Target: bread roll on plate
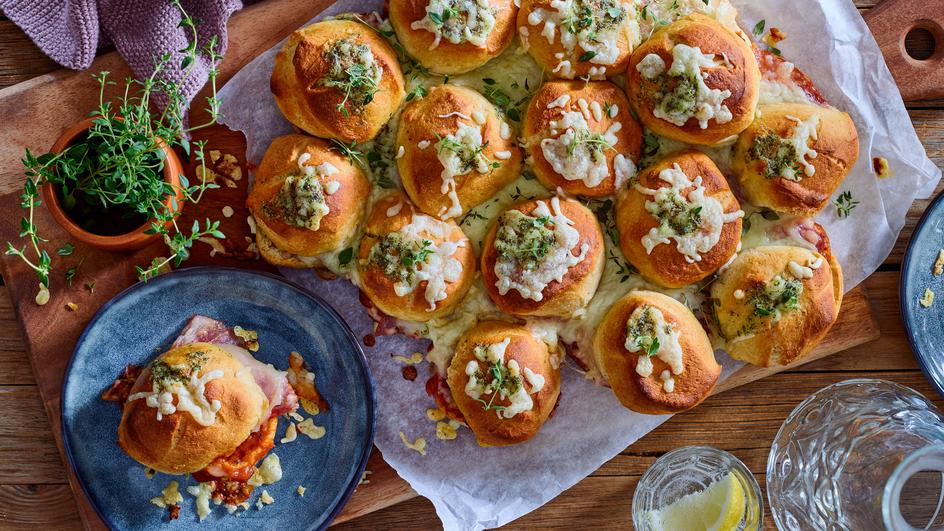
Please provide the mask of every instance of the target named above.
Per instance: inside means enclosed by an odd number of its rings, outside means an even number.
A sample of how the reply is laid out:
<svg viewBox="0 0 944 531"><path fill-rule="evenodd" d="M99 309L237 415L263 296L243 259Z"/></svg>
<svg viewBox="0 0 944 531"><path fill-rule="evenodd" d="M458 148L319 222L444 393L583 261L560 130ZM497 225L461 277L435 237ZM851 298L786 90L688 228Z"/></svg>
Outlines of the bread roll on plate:
<svg viewBox="0 0 944 531"><path fill-rule="evenodd" d="M124 407L118 431L118 445L130 456L147 467L164 473L175 474L193 473L203 469L219 456L229 455L266 421L268 402L265 394L242 362L217 345L204 343L193 343L169 351L157 357L139 376ZM205 384L202 396L194 395L188 409L178 397L168 393L177 409L171 413L148 402L159 404L161 395L155 389L165 389L182 379L190 380L194 375ZM178 387L177 396L186 391Z"/></svg>
<svg viewBox="0 0 944 531"><path fill-rule="evenodd" d="M373 139L399 108L405 97L405 84L395 51L385 39L369 26L351 20L325 20L293 32L277 54L270 84L270 88L281 111L293 125L315 136L347 142L361 142Z"/></svg>
<svg viewBox="0 0 944 531"><path fill-rule="evenodd" d="M775 245L754 248L742 253L711 287L711 296L721 335L726 342L726 350L734 358L761 366L786 365L803 358L826 334L838 317L843 293L842 273L839 265L826 247L825 254L804 247Z"/></svg>
<svg viewBox="0 0 944 531"><path fill-rule="evenodd" d="M341 250L355 234L370 192L370 183L359 168L331 148L327 141L304 135L285 135L275 139L266 151L256 173L256 180L246 202L255 219L260 252L271 263L284 266L307 267L303 258Z"/></svg>
<svg viewBox="0 0 944 531"><path fill-rule="evenodd" d="M403 195L397 192L379 200L368 216L358 254L358 270L359 286L371 301L384 313L397 318L413 321L425 321L450 314L467 292L475 275L475 258L471 243L455 222L438 220L422 213Z"/></svg>
<svg viewBox="0 0 944 531"><path fill-rule="evenodd" d="M823 208L856 162L859 150L857 129L849 115L832 108L793 103L760 106L758 116L749 128L741 134L735 146L733 156L733 169L740 182L743 194L753 204L800 216L813 216Z"/></svg>
<svg viewBox="0 0 944 531"><path fill-rule="evenodd" d="M686 143L701 145L719 144L739 134L750 125L754 118L760 95L760 72L752 49L745 41L713 19L700 14L693 14L660 29L634 51L627 72L627 91L630 101L643 124L657 134Z"/></svg>
<svg viewBox="0 0 944 531"><path fill-rule="evenodd" d="M429 70L443 74L459 74L475 69L501 53L511 42L515 34L515 23L518 10L513 0L391 0L389 4L390 21L400 42L408 54Z"/></svg>
<svg viewBox="0 0 944 531"><path fill-rule="evenodd" d="M504 446L524 442L536 434L555 408L560 392L560 374L558 366L552 361L547 345L524 327L500 321L483 321L466 331L458 340L454 356L449 366L447 380L453 398L468 425L481 446Z"/></svg>
<svg viewBox="0 0 944 531"><path fill-rule="evenodd" d="M576 0L569 2L554 0L522 0L517 19L518 30L524 46L539 65L553 77L572 79L578 78L605 79L624 72L632 49L632 42L639 37L634 34L636 9L630 0Z"/></svg>
<svg viewBox="0 0 944 531"><path fill-rule="evenodd" d="M594 336L594 353L598 369L622 404L633 411L646 414L671 414L680 412L698 405L712 392L721 372L721 367L715 359L711 342L698 320L686 306L665 294L649 291L632 291L613 305L599 325Z"/></svg>
<svg viewBox="0 0 944 531"><path fill-rule="evenodd" d="M616 223L624 256L644 277L665 287L676 288L697 282L712 274L728 262L738 249L740 243L743 213L725 178L711 159L698 151L689 151L660 160L639 174L634 185L620 193L616 208Z"/></svg>
<svg viewBox="0 0 944 531"><path fill-rule="evenodd" d="M592 212L579 202L554 196L549 199L528 200L511 207L495 220L484 240L481 261L482 276L488 295L501 311L517 315L570 317L587 305L598 287L605 263L604 237L598 221Z"/></svg>
<svg viewBox="0 0 944 531"><path fill-rule="evenodd" d="M411 102L402 113L397 134L398 152L397 165L404 189L416 206L425 213L444 219L458 218L467 211L488 199L519 176L521 153L508 125L504 122L493 105L480 94L472 89L446 84L432 88L426 97Z"/></svg>
<svg viewBox="0 0 944 531"><path fill-rule="evenodd" d="M606 81L551 81L543 85L531 99L524 120L523 133L527 141L527 151L535 174L542 184L553 190L559 187L568 194L595 197L614 195L635 173L641 152L642 129L632 116L628 102L622 90L614 84Z"/></svg>

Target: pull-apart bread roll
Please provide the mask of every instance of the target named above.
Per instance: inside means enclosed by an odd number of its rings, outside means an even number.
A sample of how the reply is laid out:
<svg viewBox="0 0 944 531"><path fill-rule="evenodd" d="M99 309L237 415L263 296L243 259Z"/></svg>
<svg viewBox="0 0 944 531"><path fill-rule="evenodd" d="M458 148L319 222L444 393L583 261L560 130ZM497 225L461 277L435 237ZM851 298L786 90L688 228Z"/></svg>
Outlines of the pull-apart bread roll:
<svg viewBox="0 0 944 531"><path fill-rule="evenodd" d="M622 90L611 82L553 81L544 84L531 100L524 121L524 131L529 159L535 174L542 184L553 190L559 187L568 194L595 197L614 195L635 174L641 151L642 129L632 117L628 102Z"/></svg>
<svg viewBox="0 0 944 531"><path fill-rule="evenodd" d="M672 414L694 407L703 401L713 389L721 373L721 367L715 359L711 342L697 319L687 307L674 299L658 292L646 291L633 291L615 303L598 326L594 338L594 353L598 368L621 403L631 410L646 414Z"/></svg>
<svg viewBox="0 0 944 531"><path fill-rule="evenodd" d="M405 97L404 81L396 53L389 43L373 29L362 23L345 20L326 20L293 32L277 55L270 84L271 90L281 111L293 125L315 136L349 142L361 142L373 139L398 109Z"/></svg>
<svg viewBox="0 0 944 531"><path fill-rule="evenodd" d="M260 252L267 261L276 265L303 268L311 265L309 258L336 251L347 245L354 236L370 191L370 183L359 168L331 149L327 141L303 135L287 135L276 138L268 148L257 171L255 183L246 202L257 224L256 238Z"/></svg>
<svg viewBox="0 0 944 531"><path fill-rule="evenodd" d="M603 79L622 73L625 69L631 53L635 25L635 8L629 0L521 0L517 21L518 30L524 46L539 65L552 76L569 79L582 78Z"/></svg>
<svg viewBox="0 0 944 531"><path fill-rule="evenodd" d="M496 219L485 238L481 260L482 274L487 293L501 311L517 315L570 317L584 308L596 292L605 263L604 238L599 223L593 213L579 202L554 196L549 199L529 200L511 207Z"/></svg>
<svg viewBox="0 0 944 531"><path fill-rule="evenodd" d="M398 39L409 55L417 59L419 63L431 71L443 74L457 74L467 72L481 66L501 53L513 40L518 9L513 0L391 0L389 4L390 20Z"/></svg>
<svg viewBox="0 0 944 531"><path fill-rule="evenodd" d="M220 456L229 455L267 420L269 402L264 393L244 364L217 344L193 343L172 350L159 356L143 371L133 386L124 408L118 431L119 446L130 456L147 467L168 474L192 473L203 469ZM186 381L188 386L176 385Z"/></svg>
<svg viewBox="0 0 944 531"><path fill-rule="evenodd" d="M456 223L451 221L441 221L420 212L401 193L395 193L378 201L368 216L358 254L358 274L361 289L379 309L390 316L411 321L426 321L449 314L466 294L475 275L475 258L471 243Z"/></svg>
<svg viewBox="0 0 944 531"><path fill-rule="evenodd" d="M620 238L620 246L627 260L647 279L669 288L682 287L704 279L726 264L739 249L744 214L723 175L711 159L699 152L690 151L661 160L640 173L632 185L620 193L616 208L616 223Z"/></svg>
<svg viewBox="0 0 944 531"><path fill-rule="evenodd" d="M848 114L831 108L794 103L760 106L758 118L740 136L733 153L733 169L740 181L743 194L753 204L801 216L812 216L821 211L858 159L858 136L854 123Z"/></svg>
<svg viewBox="0 0 944 531"><path fill-rule="evenodd" d="M713 306L722 337L726 342L726 349L732 357L760 366L786 365L802 358L821 341L838 317L843 291L842 273L838 263L826 249L823 254L803 247L787 246L766 246L752 249L742 253L711 287Z"/></svg>
<svg viewBox="0 0 944 531"><path fill-rule="evenodd" d="M745 41L711 18L698 14L693 14L664 27L634 51L627 72L627 90L630 101L643 124L657 134L686 143L701 145L718 144L739 134L753 122L760 95L760 72L753 51Z"/></svg>
<svg viewBox="0 0 944 531"><path fill-rule="evenodd" d="M488 199L518 176L522 156L509 127L492 104L476 91L455 85L448 84L433 87L427 96L409 104L401 115L397 137L398 148L397 165L405 191L420 210L441 219L459 218L467 211Z"/></svg>
<svg viewBox="0 0 944 531"><path fill-rule="evenodd" d="M504 446L524 442L536 434L555 408L560 392L560 373L549 352L547 345L524 327L500 321L483 321L465 332L457 342L455 354L449 366L447 380L454 401L481 446Z"/></svg>

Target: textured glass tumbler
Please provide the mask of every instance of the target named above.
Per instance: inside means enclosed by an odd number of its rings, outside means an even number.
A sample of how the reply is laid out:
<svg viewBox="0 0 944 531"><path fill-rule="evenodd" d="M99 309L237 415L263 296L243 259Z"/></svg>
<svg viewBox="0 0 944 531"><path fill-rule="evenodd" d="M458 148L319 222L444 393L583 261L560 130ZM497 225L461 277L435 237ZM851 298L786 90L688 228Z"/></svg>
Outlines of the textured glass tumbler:
<svg viewBox="0 0 944 531"><path fill-rule="evenodd" d="M768 501L776 526L782 530L894 530L929 529L939 516L944 482L944 415L923 396L909 388L885 380L853 379L829 386L815 393L794 409L777 434L768 459L767 474Z"/></svg>
<svg viewBox="0 0 944 531"><path fill-rule="evenodd" d="M740 483L745 499L744 515L737 531L753 531L762 529L763 517L763 504L758 483L744 464L732 454L715 448L703 446L689 446L676 449L660 457L642 476L637 486L632 503L632 515L636 531L665 531L653 527L646 516L651 511L664 508L687 495L702 491L723 478L729 473Z"/></svg>

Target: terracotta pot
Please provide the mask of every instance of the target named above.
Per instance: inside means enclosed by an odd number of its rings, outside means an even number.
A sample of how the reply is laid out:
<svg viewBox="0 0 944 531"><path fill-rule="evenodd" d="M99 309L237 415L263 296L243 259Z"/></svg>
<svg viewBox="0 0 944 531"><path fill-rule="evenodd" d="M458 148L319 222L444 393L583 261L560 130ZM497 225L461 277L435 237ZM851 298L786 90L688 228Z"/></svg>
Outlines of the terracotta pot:
<svg viewBox="0 0 944 531"><path fill-rule="evenodd" d="M42 189L45 205L59 225L63 227L74 239L98 248L111 251L133 251L144 247L159 238L160 234L144 234L150 226L150 220L137 229L121 235L107 236L95 234L87 231L70 218L59 200L56 185L46 182ZM183 167L175 152L161 140L160 144L166 154L163 171L164 180L176 188L176 210L180 210L183 193L180 189L180 176ZM71 145L92 126L94 118L87 118L68 128L57 140L50 151L58 154ZM165 204L172 209L174 197L168 195Z"/></svg>

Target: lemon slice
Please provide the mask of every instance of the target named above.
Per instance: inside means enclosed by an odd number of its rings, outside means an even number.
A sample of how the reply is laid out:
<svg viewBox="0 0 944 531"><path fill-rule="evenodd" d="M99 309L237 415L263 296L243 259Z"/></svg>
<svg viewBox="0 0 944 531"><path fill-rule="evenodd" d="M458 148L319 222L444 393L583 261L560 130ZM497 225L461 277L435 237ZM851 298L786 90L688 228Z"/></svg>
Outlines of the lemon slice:
<svg viewBox="0 0 944 531"><path fill-rule="evenodd" d="M652 529L680 531L730 531L736 529L743 518L745 510L745 496L743 488L735 476L729 473L721 479L711 484L702 491L687 495L662 509L650 511L646 516Z"/></svg>

